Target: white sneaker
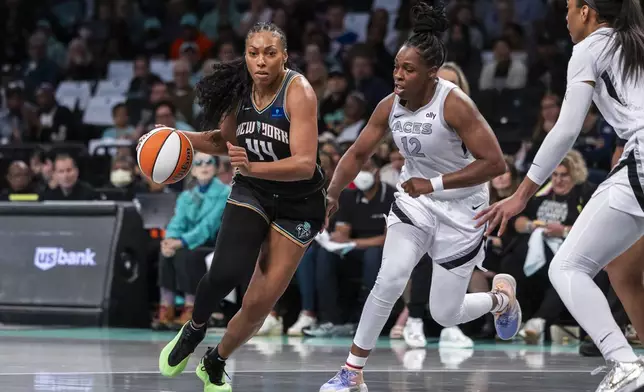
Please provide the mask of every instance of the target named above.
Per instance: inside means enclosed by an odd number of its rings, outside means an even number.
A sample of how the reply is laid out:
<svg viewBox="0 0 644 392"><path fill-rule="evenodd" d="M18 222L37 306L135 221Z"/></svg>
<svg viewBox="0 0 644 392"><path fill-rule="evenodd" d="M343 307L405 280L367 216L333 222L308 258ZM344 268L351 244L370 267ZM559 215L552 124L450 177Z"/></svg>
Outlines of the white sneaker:
<svg viewBox="0 0 644 392"><path fill-rule="evenodd" d="M281 335L283 330L283 323L281 319L274 316L271 313L265 320L263 324L260 328L256 334L257 336Z"/></svg>
<svg viewBox="0 0 644 392"><path fill-rule="evenodd" d="M439 348L470 348L474 347L474 343L472 339L466 336L460 329L461 328L454 326L456 327L445 328L441 331L439 343Z"/></svg>
<svg viewBox="0 0 644 392"><path fill-rule="evenodd" d="M405 326L403 330L403 337L407 345L413 348L426 348L427 342L424 332L424 325L422 319L418 318L413 318L409 317L407 321Z"/></svg>
<svg viewBox="0 0 644 392"><path fill-rule="evenodd" d="M520 331L519 336L524 339L527 344L533 345L542 344L544 341L545 319L539 318L533 318L528 320Z"/></svg>
<svg viewBox="0 0 644 392"><path fill-rule="evenodd" d="M607 366L601 367L591 373L595 375L608 369L608 373L597 388L596 392L636 392L641 390L639 388L644 386L644 358L640 358L637 362L625 362L607 361Z"/></svg>
<svg viewBox="0 0 644 392"><path fill-rule="evenodd" d="M316 319L304 313L300 313L300 314L295 324L294 324L288 329L287 334L289 336L303 336L302 330L315 324L316 323Z"/></svg>

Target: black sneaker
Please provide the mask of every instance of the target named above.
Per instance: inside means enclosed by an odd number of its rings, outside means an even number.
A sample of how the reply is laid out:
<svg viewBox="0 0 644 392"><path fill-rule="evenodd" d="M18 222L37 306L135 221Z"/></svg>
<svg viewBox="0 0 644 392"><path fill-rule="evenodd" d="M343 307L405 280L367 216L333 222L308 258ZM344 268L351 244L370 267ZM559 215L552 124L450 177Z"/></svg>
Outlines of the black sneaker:
<svg viewBox="0 0 644 392"><path fill-rule="evenodd" d="M204 392L231 392L232 390L231 386L226 382L226 378L228 375L225 371L225 361L218 358L217 349L215 348L208 348L207 352L202 358L196 370L196 374L204 383Z"/></svg>
<svg viewBox="0 0 644 392"><path fill-rule="evenodd" d="M197 330L192 327L191 321L187 321L172 341L165 346L159 357L159 369L162 375L169 377L173 377L181 373L185 368L190 356L199 344L206 336L206 329L205 325L201 328Z"/></svg>

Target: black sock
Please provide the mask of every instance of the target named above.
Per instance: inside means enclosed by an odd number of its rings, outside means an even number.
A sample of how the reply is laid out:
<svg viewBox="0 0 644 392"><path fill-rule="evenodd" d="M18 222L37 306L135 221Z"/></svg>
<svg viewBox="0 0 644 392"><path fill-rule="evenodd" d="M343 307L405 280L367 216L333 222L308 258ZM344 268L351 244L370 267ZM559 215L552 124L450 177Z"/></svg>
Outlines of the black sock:
<svg viewBox="0 0 644 392"><path fill-rule="evenodd" d="M223 358L219 353L218 349L219 345L217 345L214 351L216 359L221 362L225 362L227 359L228 358Z"/></svg>
<svg viewBox="0 0 644 392"><path fill-rule="evenodd" d="M204 332L206 328L206 324L205 324L200 327L195 327L194 323L191 319L189 322L189 327L195 331Z"/></svg>

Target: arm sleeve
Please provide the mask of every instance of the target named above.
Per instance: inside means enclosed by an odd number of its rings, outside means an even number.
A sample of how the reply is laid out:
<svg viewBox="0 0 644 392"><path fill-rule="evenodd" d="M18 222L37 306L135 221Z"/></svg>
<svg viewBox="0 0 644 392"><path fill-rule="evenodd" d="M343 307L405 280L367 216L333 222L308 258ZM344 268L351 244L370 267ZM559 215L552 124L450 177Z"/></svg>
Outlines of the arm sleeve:
<svg viewBox="0 0 644 392"><path fill-rule="evenodd" d="M587 83L581 82L572 83L568 86L559 117L554 127L548 134L538 151L528 172L527 177L540 186L550 177L552 173L572 147L580 132L585 118L592 102L594 88Z"/></svg>

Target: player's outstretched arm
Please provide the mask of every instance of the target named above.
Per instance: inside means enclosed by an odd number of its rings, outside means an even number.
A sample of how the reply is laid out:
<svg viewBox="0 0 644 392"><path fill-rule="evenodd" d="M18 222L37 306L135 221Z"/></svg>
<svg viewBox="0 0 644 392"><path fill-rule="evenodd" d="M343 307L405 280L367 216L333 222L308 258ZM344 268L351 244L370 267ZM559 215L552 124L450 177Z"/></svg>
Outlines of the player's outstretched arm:
<svg viewBox="0 0 644 392"><path fill-rule="evenodd" d="M581 131L583 123L591 104L594 90L594 84L590 82L577 82L568 86L562 105L559 117L554 127L546 136L536 155L526 176L515 193L523 201L527 202L545 181L549 178L568 152L573 146Z"/></svg>
<svg viewBox="0 0 644 392"><path fill-rule="evenodd" d="M337 200L340 194L356 176L364 164L373 154L381 141L386 134L389 128L388 120L394 101L394 94L390 94L379 103L370 118L367 124L356 140L341 158L336 168L328 189L328 197Z"/></svg>
<svg viewBox="0 0 644 392"><path fill-rule="evenodd" d="M502 236L505 231L509 219L515 216L523 210L529 200L552 173L572 147L580 132L585 118L592 102L594 85L590 80L569 84L558 119L554 127L547 135L538 151L526 176L513 195L483 210L474 217L477 227L488 224L486 235L490 235L498 227L498 235Z"/></svg>
<svg viewBox="0 0 644 392"><path fill-rule="evenodd" d="M201 132L196 132L182 131L190 140L195 150L201 152L212 155L228 155L227 141L233 144L236 144L235 132L236 124L236 120L234 115L226 115L220 125L220 129Z"/></svg>

